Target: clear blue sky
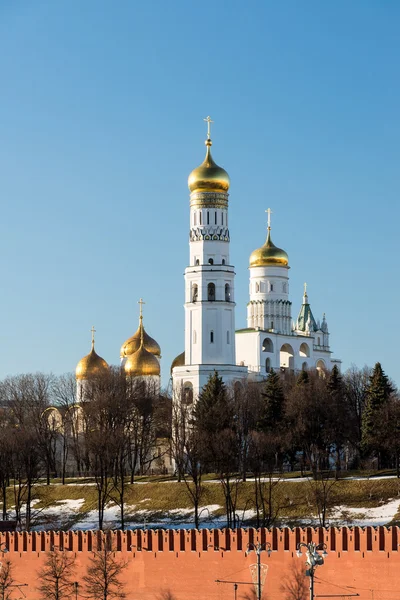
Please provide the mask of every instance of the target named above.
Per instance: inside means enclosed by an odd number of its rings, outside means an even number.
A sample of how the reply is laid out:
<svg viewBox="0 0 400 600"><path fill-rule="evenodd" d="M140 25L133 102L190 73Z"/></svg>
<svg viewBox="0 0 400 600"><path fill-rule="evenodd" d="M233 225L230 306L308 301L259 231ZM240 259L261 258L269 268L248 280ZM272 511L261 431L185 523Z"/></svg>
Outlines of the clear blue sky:
<svg viewBox="0 0 400 600"><path fill-rule="evenodd" d="M0 376L38 370L57 373L69 372L90 348L90 327L97 328L97 350L109 363L118 364L120 345L137 329L139 296L145 298L145 327L162 347L163 383L167 381L171 360L184 349L184 270L188 260L188 173L204 159L205 115L214 118L213 157L230 172L231 259L236 268L236 327L244 327L248 294L248 257L265 239L265 208L273 208L273 241L288 252L294 317L301 304L303 282L307 280L310 301L316 318L326 311L334 354L343 360L343 366L381 363L388 374L400 384L397 323L400 293L399 260L399 207L400 5L397 1L339 0L334 2L218 1L212 2L108 0L0 0L0 202Z"/></svg>

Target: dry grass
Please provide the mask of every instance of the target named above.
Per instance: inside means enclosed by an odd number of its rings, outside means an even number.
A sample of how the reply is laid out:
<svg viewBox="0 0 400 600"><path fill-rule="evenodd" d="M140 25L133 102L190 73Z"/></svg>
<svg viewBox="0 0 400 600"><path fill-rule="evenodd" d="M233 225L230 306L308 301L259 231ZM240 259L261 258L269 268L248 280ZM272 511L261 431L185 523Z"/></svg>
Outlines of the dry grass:
<svg viewBox="0 0 400 600"><path fill-rule="evenodd" d="M174 481L170 477L147 479L139 478L135 484L126 486L126 509L128 520L135 520L135 511L147 511L148 519L171 518L170 512L175 509L190 510L192 506L185 484ZM333 484L330 504L353 508L360 508L360 516L364 509L376 507L398 497L400 506L400 479L375 479L361 480L343 479ZM43 484L34 487L35 510L54 507L54 513L63 501L83 499L83 503L78 514L70 516L73 521L80 521L89 511L96 510L97 502L97 491L92 479L70 481L68 485L52 484L48 486ZM294 478L279 481L273 488L274 506L279 508L278 516L291 524L295 524L316 514L313 489L314 483L310 481L298 481ZM216 505L221 506L213 515L224 515L224 497L221 484L217 481L205 481L201 506ZM238 483L237 498L237 513L241 516L244 510L255 509L254 481ZM8 503L10 509L14 503L12 487L8 491ZM400 512L394 520L400 519ZM267 491L268 484L264 484Z"/></svg>

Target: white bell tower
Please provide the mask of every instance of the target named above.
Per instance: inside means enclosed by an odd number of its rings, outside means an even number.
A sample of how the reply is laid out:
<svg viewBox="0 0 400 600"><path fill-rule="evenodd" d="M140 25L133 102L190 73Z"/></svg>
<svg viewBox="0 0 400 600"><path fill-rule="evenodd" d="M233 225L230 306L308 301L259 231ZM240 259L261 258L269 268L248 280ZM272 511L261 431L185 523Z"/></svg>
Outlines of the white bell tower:
<svg viewBox="0 0 400 600"><path fill-rule="evenodd" d="M215 163L211 155L212 144L210 130L212 120L207 116L206 157L202 164L191 172L188 182L190 191L190 225L189 234L190 264L185 270L185 366L175 367L173 371L174 386L184 378L192 382L194 392L198 392L207 381L210 373L217 369L226 382L241 379L248 370L235 366L235 332L234 267L230 264L229 245L228 191L230 183L228 173Z"/></svg>

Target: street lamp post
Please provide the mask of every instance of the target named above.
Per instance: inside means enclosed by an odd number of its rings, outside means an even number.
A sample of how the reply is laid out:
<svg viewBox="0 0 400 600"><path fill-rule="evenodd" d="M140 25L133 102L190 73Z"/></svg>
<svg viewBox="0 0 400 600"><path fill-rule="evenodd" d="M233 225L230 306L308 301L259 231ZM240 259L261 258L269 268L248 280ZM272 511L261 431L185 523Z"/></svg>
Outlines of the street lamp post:
<svg viewBox="0 0 400 600"><path fill-rule="evenodd" d="M246 558L252 551L255 551L257 558L257 600L261 600L262 591L261 574L261 552L266 550L268 557L272 553L271 544L267 542L263 544L258 543L256 544L250 543L247 545L247 549L245 553Z"/></svg>
<svg viewBox="0 0 400 600"><path fill-rule="evenodd" d="M327 555L327 545L322 543L317 545L313 542L307 544L302 542L297 545L297 555L299 558L302 557L302 548L305 548L305 552L307 559L305 564L309 567L306 572L310 579L309 588L310 596L310 600L314 600L314 578L315 570L318 566L322 566ZM322 554L320 553L322 550Z"/></svg>

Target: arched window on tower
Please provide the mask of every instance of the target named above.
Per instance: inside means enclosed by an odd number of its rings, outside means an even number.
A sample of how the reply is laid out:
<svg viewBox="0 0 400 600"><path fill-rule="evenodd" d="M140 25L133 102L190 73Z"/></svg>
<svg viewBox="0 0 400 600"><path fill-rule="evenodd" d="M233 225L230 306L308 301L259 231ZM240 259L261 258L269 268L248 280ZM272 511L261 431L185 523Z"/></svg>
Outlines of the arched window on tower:
<svg viewBox="0 0 400 600"><path fill-rule="evenodd" d="M200 263L199 259L197 258L195 261L195 265L198 266Z"/></svg>
<svg viewBox="0 0 400 600"><path fill-rule="evenodd" d="M272 353L274 351L273 344L272 340L269 338L265 338L263 342L262 351L265 352L270 352Z"/></svg>
<svg viewBox="0 0 400 600"><path fill-rule="evenodd" d="M266 359L265 368L267 373L269 373L271 370L271 362L270 358L268 358Z"/></svg>
<svg viewBox="0 0 400 600"><path fill-rule="evenodd" d="M210 331L210 343L213 344L214 342L214 331Z"/></svg>
<svg viewBox="0 0 400 600"><path fill-rule="evenodd" d="M230 333L228 329L227 334L227 344L230 344Z"/></svg>
<svg viewBox="0 0 400 600"><path fill-rule="evenodd" d="M198 286L197 284L193 284L192 289L192 302L195 303L198 299Z"/></svg>
<svg viewBox="0 0 400 600"><path fill-rule="evenodd" d="M199 224L202 225L202 213L203 212L199 211Z"/></svg>
<svg viewBox="0 0 400 600"><path fill-rule="evenodd" d="M239 381L235 381L233 389L234 389L234 396L235 400L239 400L243 391L243 389L242 385Z"/></svg>
<svg viewBox="0 0 400 600"><path fill-rule="evenodd" d="M222 261L222 265L225 265L226 263L225 259L223 257Z"/></svg>
<svg viewBox="0 0 400 600"><path fill-rule="evenodd" d="M182 403L186 405L189 405L193 403L193 386L191 382L185 382L183 388L183 394Z"/></svg>
<svg viewBox="0 0 400 600"><path fill-rule="evenodd" d="M258 282L256 282L255 285L255 290L257 294L260 290L260 287Z"/></svg>
<svg viewBox="0 0 400 600"><path fill-rule="evenodd" d="M215 225L217 225L217 211L215 211Z"/></svg>
<svg viewBox="0 0 400 600"><path fill-rule="evenodd" d="M213 283L209 283L207 287L208 293L208 301L215 301L215 284Z"/></svg>
<svg viewBox="0 0 400 600"><path fill-rule="evenodd" d="M227 282L225 285L225 300L226 302L230 302L231 298L230 286Z"/></svg>
<svg viewBox="0 0 400 600"><path fill-rule="evenodd" d="M197 215L195 211L194 213L194 226L198 225L197 224Z"/></svg>
<svg viewBox="0 0 400 600"><path fill-rule="evenodd" d="M207 225L209 225L209 219L210 221L209 216L209 211L207 211Z"/></svg>
<svg viewBox="0 0 400 600"><path fill-rule="evenodd" d="M282 285L282 291L283 293L287 293L287 284L285 281Z"/></svg>
<svg viewBox="0 0 400 600"><path fill-rule="evenodd" d="M208 262L211 266L212 264L213 266L214 262L213 258L209 258Z"/></svg>

